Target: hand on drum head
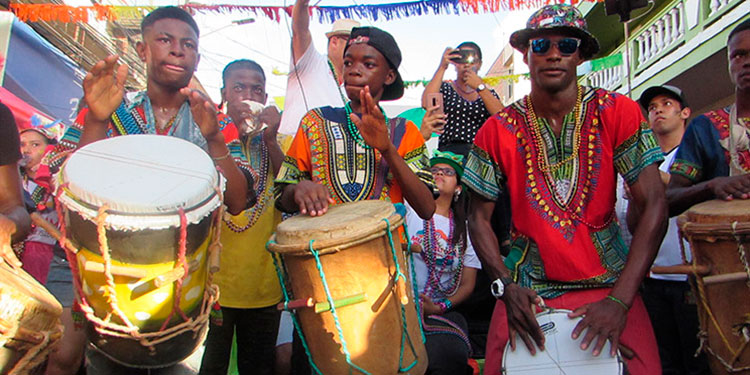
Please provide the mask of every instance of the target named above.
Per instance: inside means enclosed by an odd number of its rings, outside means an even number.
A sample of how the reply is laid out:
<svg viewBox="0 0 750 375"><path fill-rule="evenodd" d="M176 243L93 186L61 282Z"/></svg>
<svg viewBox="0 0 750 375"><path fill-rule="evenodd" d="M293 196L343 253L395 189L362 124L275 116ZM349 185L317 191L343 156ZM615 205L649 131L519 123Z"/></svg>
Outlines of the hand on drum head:
<svg viewBox="0 0 750 375"><path fill-rule="evenodd" d="M572 319L583 315L583 318L576 326L572 334L572 339L577 339L585 329L586 333L581 343L581 350L587 350L592 343L597 339L593 352L593 356L598 356L608 339L612 341L610 356L616 356L618 348L620 336L625 327L627 315L627 310L617 302L607 298L602 299L602 300L579 307L568 315Z"/></svg>
<svg viewBox="0 0 750 375"><path fill-rule="evenodd" d="M545 337L536 319L535 306L541 303L541 299L533 290L521 287L514 283L506 285L502 299L506 307L508 323L510 345L512 350L516 350L516 332L533 356L537 353L534 343L542 350L544 350L545 341Z"/></svg>
<svg viewBox="0 0 750 375"><path fill-rule="evenodd" d="M201 91L192 89L185 87L180 90L181 94L186 96L190 104L191 110L195 123L199 126L201 133L208 142L217 142L224 144L225 141L218 123L216 107L210 99Z"/></svg>
<svg viewBox="0 0 750 375"><path fill-rule="evenodd" d="M708 182L709 187L717 199L730 200L735 198L742 199L746 199L750 198L750 174L744 174L744 175L728 177L716 177Z"/></svg>
<svg viewBox="0 0 750 375"><path fill-rule="evenodd" d="M20 260L16 256L11 246L11 237L16 227L13 221L4 215L0 214L0 255L4 261L14 268L21 268L22 264Z"/></svg>
<svg viewBox="0 0 750 375"><path fill-rule="evenodd" d="M89 115L94 120L98 122L108 122L111 115L118 107L121 103L123 99L125 82L127 78L128 65L122 64L116 67L116 64L119 58L117 55L112 55L96 63L85 77L82 84L84 93L84 99L89 110Z"/></svg>
<svg viewBox="0 0 750 375"><path fill-rule="evenodd" d="M303 180L297 184L294 190L294 200L299 208L300 213L312 216L319 216L325 214L329 205L335 202L330 196L328 191L324 186L308 180Z"/></svg>

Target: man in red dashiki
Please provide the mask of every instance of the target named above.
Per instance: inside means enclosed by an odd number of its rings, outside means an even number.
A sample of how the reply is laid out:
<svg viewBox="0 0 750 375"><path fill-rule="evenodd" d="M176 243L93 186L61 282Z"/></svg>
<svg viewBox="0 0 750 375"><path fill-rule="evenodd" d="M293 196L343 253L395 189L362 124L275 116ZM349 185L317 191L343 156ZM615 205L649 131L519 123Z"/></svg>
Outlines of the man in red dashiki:
<svg viewBox="0 0 750 375"><path fill-rule="evenodd" d="M484 267L494 279L491 292L498 298L488 335L485 374L499 374L504 347L509 340L513 350L526 350L516 346L518 335L531 353L536 353L535 344L543 351L545 339L530 307L542 299L551 308L575 310L568 317L584 317L573 330L572 339L580 339L581 348L599 356L607 340L612 342L612 351L603 355L615 355L619 343L635 352L626 363L633 374L661 374L658 351L648 316L637 290L653 260L666 229L666 200L657 167L663 156L636 103L626 97L600 89L577 86L576 67L598 51L598 42L586 29L585 21L577 9L568 5L549 5L535 12L525 28L511 35L511 44L524 54L524 60L529 66L532 85L531 94L490 118L479 131L465 167L464 182L473 194L470 224L471 235ZM615 217L616 173L621 174L630 186L634 203L644 210L630 248L624 244ZM506 187L510 197L512 217L512 249L503 262L490 226L491 214L500 191Z"/></svg>
<svg viewBox="0 0 750 375"><path fill-rule="evenodd" d="M678 215L695 204L712 199L722 199L726 200L750 198L750 18L739 24L730 32L727 43L730 77L735 86L736 100L731 106L706 113L693 119L687 128L670 170L672 175L667 193L670 215Z"/></svg>

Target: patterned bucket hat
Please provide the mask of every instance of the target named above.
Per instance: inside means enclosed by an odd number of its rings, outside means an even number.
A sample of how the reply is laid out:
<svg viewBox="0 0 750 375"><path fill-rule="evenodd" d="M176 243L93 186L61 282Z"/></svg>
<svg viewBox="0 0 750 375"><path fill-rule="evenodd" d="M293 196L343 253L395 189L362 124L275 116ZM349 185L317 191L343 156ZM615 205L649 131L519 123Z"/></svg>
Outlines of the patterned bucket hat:
<svg viewBox="0 0 750 375"><path fill-rule="evenodd" d="M555 4L545 6L533 13L527 22L526 28L517 31L512 34L510 38L510 44L520 52L529 47L529 39L546 31L561 31L570 35L581 39L580 53L583 59L589 59L599 52L599 44L595 37L587 30L586 22L579 10L571 5L563 4Z"/></svg>

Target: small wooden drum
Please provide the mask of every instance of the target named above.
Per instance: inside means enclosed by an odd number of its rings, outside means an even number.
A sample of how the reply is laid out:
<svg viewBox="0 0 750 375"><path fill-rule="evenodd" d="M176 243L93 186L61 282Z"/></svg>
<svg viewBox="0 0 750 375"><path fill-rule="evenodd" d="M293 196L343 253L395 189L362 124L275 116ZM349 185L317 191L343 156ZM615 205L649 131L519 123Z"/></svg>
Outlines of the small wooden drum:
<svg viewBox="0 0 750 375"><path fill-rule="evenodd" d="M326 214L318 217L297 216L280 223L269 245L269 251L283 255L283 262L296 299L290 305L302 305L296 311L313 362L323 374L346 374L353 369L355 373L384 374L408 373L423 374L427 366L427 357L409 273L399 239L398 229L404 218L395 212L393 205L387 202L370 200L331 206Z"/></svg>
<svg viewBox="0 0 750 375"><path fill-rule="evenodd" d="M692 255L691 271L695 278L693 287L696 297L701 328L700 333L704 348L709 354L709 363L713 374L750 374L750 256L750 200L714 201L704 202L694 206L677 219L681 235L689 242Z"/></svg>
<svg viewBox="0 0 750 375"><path fill-rule="evenodd" d="M587 375L608 375L623 374L623 364L619 355L615 357L610 357L611 342L607 341L600 355L594 357L592 353L594 344L586 351L580 350L580 342L584 336L582 335L576 340L572 339L571 335L575 327L582 318L570 319L567 315L571 310L555 309L550 309L537 314L536 318L545 336L545 351L537 351L536 355L532 355L523 343L517 344L514 352L507 343L503 356L503 373L507 375L562 375L566 374Z"/></svg>
<svg viewBox="0 0 750 375"><path fill-rule="evenodd" d="M62 306L49 292L31 276L21 269L16 270L7 265L4 261L0 260L0 374L28 374L45 361L51 347L62 335L63 327L60 321Z"/></svg>
<svg viewBox="0 0 750 375"><path fill-rule="evenodd" d="M153 135L133 135L110 138L83 147L71 155L62 168L58 178L58 200L64 214L64 229L81 250L68 248L75 255L74 271L79 302L87 318L87 334L94 346L112 360L126 366L148 368L169 366L186 358L199 346L206 331L209 309L217 297L218 290L211 282L208 259L217 240L219 211L222 204L223 179L216 170L210 157L196 145L177 138Z"/></svg>

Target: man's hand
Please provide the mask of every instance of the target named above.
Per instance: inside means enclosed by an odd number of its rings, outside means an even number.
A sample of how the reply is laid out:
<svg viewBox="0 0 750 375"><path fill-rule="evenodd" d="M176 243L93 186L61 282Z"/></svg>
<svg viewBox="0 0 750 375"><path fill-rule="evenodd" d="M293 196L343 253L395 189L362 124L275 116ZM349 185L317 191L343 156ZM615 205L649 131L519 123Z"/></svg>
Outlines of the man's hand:
<svg viewBox="0 0 750 375"><path fill-rule="evenodd" d="M310 216L319 216L325 214L329 205L336 202L331 198L327 189L323 186L317 183L307 180L303 180L297 184L294 190L294 200L298 207L301 214L307 214Z"/></svg>
<svg viewBox="0 0 750 375"><path fill-rule="evenodd" d="M483 81L477 74L474 70L470 69L463 72L463 81L470 87L475 90L476 90L479 85L483 83Z"/></svg>
<svg viewBox="0 0 750 375"><path fill-rule="evenodd" d="M428 109L423 119L421 124L420 131L425 141L431 138L432 133L441 134L443 133L444 129L446 115L438 112L439 107L437 106Z"/></svg>
<svg viewBox="0 0 750 375"><path fill-rule="evenodd" d="M361 118L353 113L349 116L360 132L365 143L376 149L384 154L394 146L390 139L387 126L384 115L374 101L370 92L369 86L365 86L364 90L360 90L360 102L362 114Z"/></svg>
<svg viewBox="0 0 750 375"><path fill-rule="evenodd" d="M15 222L14 222L5 215L0 214L0 255L4 261L14 268L22 268L22 263L16 256L11 245L11 236L16 230Z"/></svg>
<svg viewBox="0 0 750 375"><path fill-rule="evenodd" d="M264 134L265 140L270 141L276 142L276 138L278 133L279 128L281 119L281 116L277 107L272 105L263 109L263 110L258 116L258 120L262 123L266 124L267 128Z"/></svg>
<svg viewBox="0 0 750 375"><path fill-rule="evenodd" d="M575 318L580 316L584 316L582 320L577 324L572 334L572 339L577 339L585 328L587 330L580 347L585 350L597 339L593 352L593 356L598 356L609 338L612 344L610 354L613 358L617 352L620 336L625 327L627 315L625 308L614 301L607 298L602 299L602 300L582 306L567 315L571 318Z"/></svg>
<svg viewBox="0 0 750 375"><path fill-rule="evenodd" d="M188 99L194 120L199 127L202 135L209 143L214 142L219 142L224 143L224 139L219 127L216 108L212 101L205 94L200 91L192 89L186 87L181 89L180 93Z"/></svg>
<svg viewBox="0 0 750 375"><path fill-rule="evenodd" d="M88 115L93 120L100 123L108 122L111 115L121 103L123 99L125 82L127 78L128 67L124 64L115 67L119 57L116 55L112 55L96 63L91 70L85 77L82 84L84 93L84 99L89 110Z"/></svg>
<svg viewBox="0 0 750 375"><path fill-rule="evenodd" d="M750 198L750 174L746 174L742 175L729 177L716 177L708 182L708 186L717 199L730 200L735 198L742 199L746 199Z"/></svg>
<svg viewBox="0 0 750 375"><path fill-rule="evenodd" d="M541 299L533 290L521 287L514 283L506 285L502 299L506 307L509 333L510 344L512 350L516 350L516 332L533 356L537 353L533 343L534 341L541 350L544 350L545 338L543 333L536 319L534 305L541 303Z"/></svg>

